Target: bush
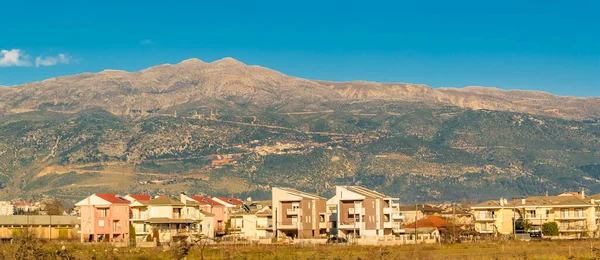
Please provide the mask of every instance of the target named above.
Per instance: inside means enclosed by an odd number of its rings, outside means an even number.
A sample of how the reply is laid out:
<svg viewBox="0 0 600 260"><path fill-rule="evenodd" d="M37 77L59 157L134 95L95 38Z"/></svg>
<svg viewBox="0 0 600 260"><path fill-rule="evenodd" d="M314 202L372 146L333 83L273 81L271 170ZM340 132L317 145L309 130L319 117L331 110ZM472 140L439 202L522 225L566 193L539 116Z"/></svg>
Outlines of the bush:
<svg viewBox="0 0 600 260"><path fill-rule="evenodd" d="M559 230L558 226L556 222L547 222L549 223L544 223L542 227L542 234L546 236L556 236L559 234Z"/></svg>

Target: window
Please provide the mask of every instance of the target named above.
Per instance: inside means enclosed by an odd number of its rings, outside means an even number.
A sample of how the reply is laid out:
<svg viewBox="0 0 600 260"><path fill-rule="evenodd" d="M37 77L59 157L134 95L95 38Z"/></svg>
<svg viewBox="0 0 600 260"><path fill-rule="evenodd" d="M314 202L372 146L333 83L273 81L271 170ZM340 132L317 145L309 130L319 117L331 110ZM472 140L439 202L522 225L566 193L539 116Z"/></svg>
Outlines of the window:
<svg viewBox="0 0 600 260"><path fill-rule="evenodd" d="M108 215L108 210L107 208L103 208L98 210L99 212L100 217L107 217Z"/></svg>
<svg viewBox="0 0 600 260"><path fill-rule="evenodd" d="M584 216L583 211L583 209L581 208L577 208L579 209L575 209L575 217L582 217Z"/></svg>
<svg viewBox="0 0 600 260"><path fill-rule="evenodd" d="M529 211L528 212L528 217L532 218L536 218L536 212L535 210L531 210Z"/></svg>
<svg viewBox="0 0 600 260"><path fill-rule="evenodd" d="M561 209L561 217L568 217L568 209Z"/></svg>
<svg viewBox="0 0 600 260"><path fill-rule="evenodd" d="M375 201L372 201L372 208L375 208Z"/></svg>
<svg viewBox="0 0 600 260"><path fill-rule="evenodd" d="M120 222L118 221L113 221L113 231L118 231L120 228Z"/></svg>
<svg viewBox="0 0 600 260"><path fill-rule="evenodd" d="M100 227L104 227L104 220L99 220L98 223L99 228Z"/></svg>
<svg viewBox="0 0 600 260"><path fill-rule="evenodd" d="M325 216L324 215L320 215L320 222L325 222Z"/></svg>

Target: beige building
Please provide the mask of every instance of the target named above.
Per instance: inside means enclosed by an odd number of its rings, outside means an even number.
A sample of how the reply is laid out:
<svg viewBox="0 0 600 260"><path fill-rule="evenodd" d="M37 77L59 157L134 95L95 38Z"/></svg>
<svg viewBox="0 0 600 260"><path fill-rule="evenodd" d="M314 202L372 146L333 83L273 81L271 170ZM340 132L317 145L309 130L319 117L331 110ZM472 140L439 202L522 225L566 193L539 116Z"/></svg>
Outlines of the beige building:
<svg viewBox="0 0 600 260"><path fill-rule="evenodd" d="M130 220L136 231L136 241L155 241L161 243L168 243L179 240L189 240L198 239L201 233L199 224L202 220L202 215L199 208L199 203L194 201L186 200L181 201L176 198L164 195L148 200L136 200L130 204L131 210L131 218Z"/></svg>
<svg viewBox="0 0 600 260"><path fill-rule="evenodd" d="M0 216L14 215L15 208L13 204L9 201L0 201Z"/></svg>
<svg viewBox="0 0 600 260"><path fill-rule="evenodd" d="M26 231L30 234L37 238L44 239L75 240L78 240L80 237L79 233L80 221L77 216L62 216L40 215L13 215L11 216L0 216L0 239L9 239L16 235Z"/></svg>
<svg viewBox="0 0 600 260"><path fill-rule="evenodd" d="M285 236L295 238L307 238L323 236L327 236L327 218L326 199L317 195L304 192L289 188L272 188L272 206L274 222L274 230L277 237Z"/></svg>
<svg viewBox="0 0 600 260"><path fill-rule="evenodd" d="M357 186L336 186L336 195L327 201L328 208L331 208L332 234L342 237L350 237L373 238L381 237L387 235L404 233L401 227L404 216L400 214L399 207L398 198L393 198L372 190Z"/></svg>
<svg viewBox="0 0 600 260"><path fill-rule="evenodd" d="M250 239L256 239L273 238L273 215L270 206L254 203L253 204L244 206L230 213L231 234L232 234L239 238Z"/></svg>
<svg viewBox="0 0 600 260"><path fill-rule="evenodd" d="M519 223L526 221L532 224L532 230L541 230L543 223L556 222L559 228L559 238L576 238L586 236L592 236L597 233L596 214L596 208L594 199L586 198L583 194L575 193L565 193L557 196L536 196L510 201L506 199L501 199L497 201L489 201L472 207L475 220L475 228L480 233L511 234L520 227Z"/></svg>

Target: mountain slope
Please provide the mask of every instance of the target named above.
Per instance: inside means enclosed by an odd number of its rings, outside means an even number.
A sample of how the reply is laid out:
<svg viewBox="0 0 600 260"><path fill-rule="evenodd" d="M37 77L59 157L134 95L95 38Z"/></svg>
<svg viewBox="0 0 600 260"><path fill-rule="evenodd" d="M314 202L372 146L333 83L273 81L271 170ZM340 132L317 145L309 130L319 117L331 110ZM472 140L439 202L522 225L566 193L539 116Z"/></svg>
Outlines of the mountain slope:
<svg viewBox="0 0 600 260"><path fill-rule="evenodd" d="M137 72L107 71L58 78L0 90L0 150L0 199L51 195L73 201L91 192L129 192L158 193L186 191L265 198L272 186L291 186L328 195L334 185L364 185L401 198L404 202L445 200L467 198L482 200L500 197L544 194L584 188L591 193L600 192L600 129L594 117L598 100L555 96L541 92L507 91L475 87L460 89L435 89L416 84L358 82L338 83L298 79L261 67L249 66L229 58L208 64L193 58L174 65L162 65Z"/></svg>
<svg viewBox="0 0 600 260"><path fill-rule="evenodd" d="M92 107L101 107L114 114L121 115L142 116L183 104L209 99L227 99L237 103L251 103L264 107L271 106L280 108L300 103L304 106L292 106L287 109L292 112L299 109L317 109L320 103L333 100L385 100L416 101L436 105L448 105L471 109L481 109L517 112L559 117L566 119L586 119L597 118L600 113L600 99L593 98L562 97L535 91L505 91L493 88L471 87L458 89L454 88L431 88L425 85L398 83L344 82L311 81L288 76L272 70L256 66L248 66L230 57L210 63L206 63L197 59L190 59L174 65L162 65L136 72L130 72L107 70L96 74L86 73L73 76L56 78L9 88L0 88L0 109L14 113L37 110L68 111L73 112Z"/></svg>

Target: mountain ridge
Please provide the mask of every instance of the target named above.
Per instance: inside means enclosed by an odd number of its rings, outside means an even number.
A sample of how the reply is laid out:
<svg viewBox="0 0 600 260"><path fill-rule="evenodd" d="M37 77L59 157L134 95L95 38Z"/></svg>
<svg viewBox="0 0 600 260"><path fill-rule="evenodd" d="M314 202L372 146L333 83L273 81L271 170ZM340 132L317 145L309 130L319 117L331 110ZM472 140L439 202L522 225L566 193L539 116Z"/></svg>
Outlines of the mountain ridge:
<svg viewBox="0 0 600 260"><path fill-rule="evenodd" d="M0 91L0 109L14 112L35 110L53 104L61 103L69 105L71 111L77 111L85 107L74 103L87 103L91 106L103 107L115 114L127 114L131 109L146 111L169 108L187 102L195 102L207 98L220 98L235 97L248 100L253 100L264 105L284 99L295 99L314 106L323 101L340 99L353 100L387 99L429 103L436 105L449 105L472 109L483 109L519 112L578 120L596 118L600 115L600 103L598 98L561 96L545 92L530 90L503 90L495 88L469 86L462 88L433 88L423 84L399 83L401 82L383 83L364 81L336 82L321 80L310 80L286 75L280 72L259 66L246 64L229 57L207 63L196 58L187 59L176 64L164 64L133 72L118 70L107 70L97 73L83 73L75 75L58 77L11 87ZM99 92L107 98L114 98L122 106L108 105L104 102L98 102L91 95ZM186 96L182 92L185 88L191 92ZM100 86L111 90L99 90ZM85 93L77 90L86 89ZM168 95L177 92L177 95Z"/></svg>
<svg viewBox="0 0 600 260"><path fill-rule="evenodd" d="M160 65L135 72L109 71L61 77L0 90L0 199L14 199L14 195L37 196L45 194L73 200L91 191L98 192L134 193L201 192L262 198L272 186L293 186L303 190L325 193L336 185L360 185L409 200L430 201L466 198L489 199L505 196L537 195L547 190L557 192L585 187L591 192L600 192L600 122L595 116L599 110L597 100L564 98L542 93L514 92L472 87L465 89L435 89L422 84L396 83L315 81L288 76L273 70L228 59L207 63L193 58L176 64Z"/></svg>

